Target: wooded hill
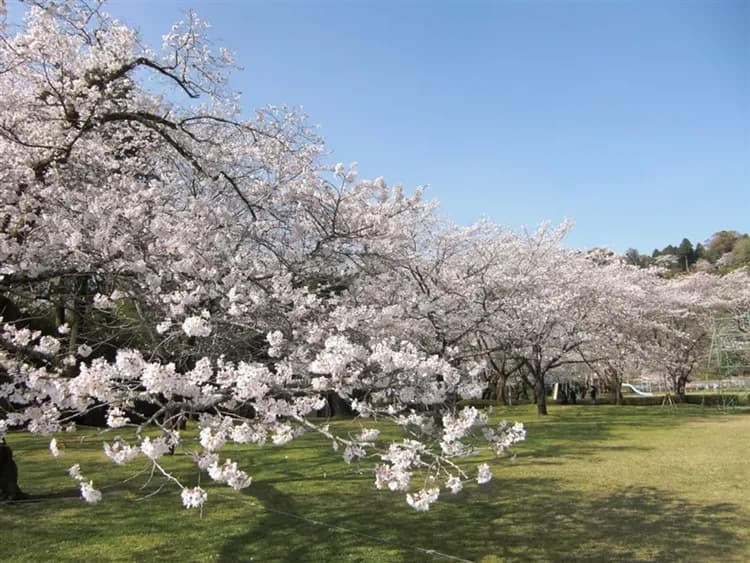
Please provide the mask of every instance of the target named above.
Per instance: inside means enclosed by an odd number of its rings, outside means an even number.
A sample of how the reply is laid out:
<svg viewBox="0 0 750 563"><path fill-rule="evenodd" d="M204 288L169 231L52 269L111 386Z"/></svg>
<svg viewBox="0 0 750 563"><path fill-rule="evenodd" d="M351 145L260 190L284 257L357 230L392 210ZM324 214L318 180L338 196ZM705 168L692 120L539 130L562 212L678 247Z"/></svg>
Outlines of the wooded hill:
<svg viewBox="0 0 750 563"><path fill-rule="evenodd" d="M645 267L655 265L665 267L676 272L681 271L728 271L746 265L750 265L750 235L732 230L723 230L715 233L703 243L697 243L694 247L690 239L684 238L677 246L670 244L660 250L656 247L650 255L642 254L635 248L631 248L626 251L625 256L628 263Z"/></svg>

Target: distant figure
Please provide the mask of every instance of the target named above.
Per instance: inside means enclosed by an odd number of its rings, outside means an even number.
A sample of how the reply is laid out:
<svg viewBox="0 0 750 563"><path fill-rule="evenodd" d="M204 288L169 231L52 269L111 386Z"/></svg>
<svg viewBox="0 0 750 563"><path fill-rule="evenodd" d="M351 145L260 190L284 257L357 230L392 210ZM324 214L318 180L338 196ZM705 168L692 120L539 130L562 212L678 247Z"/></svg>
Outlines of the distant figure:
<svg viewBox="0 0 750 563"><path fill-rule="evenodd" d="M592 402L592 404L596 404L596 400L598 392L598 390L596 384L592 384L590 390L590 394Z"/></svg>
<svg viewBox="0 0 750 563"><path fill-rule="evenodd" d="M18 474L17 467L13 459L11 447L7 445L4 437L0 443L0 499L3 500L7 499L14 500L20 499L24 497L17 483Z"/></svg>
<svg viewBox="0 0 750 563"><path fill-rule="evenodd" d="M575 387L571 387L569 394L569 397L571 404L576 404L577 395L577 391Z"/></svg>
<svg viewBox="0 0 750 563"><path fill-rule="evenodd" d="M568 403L568 395L567 390L565 385L561 385L558 394L560 404L567 405Z"/></svg>

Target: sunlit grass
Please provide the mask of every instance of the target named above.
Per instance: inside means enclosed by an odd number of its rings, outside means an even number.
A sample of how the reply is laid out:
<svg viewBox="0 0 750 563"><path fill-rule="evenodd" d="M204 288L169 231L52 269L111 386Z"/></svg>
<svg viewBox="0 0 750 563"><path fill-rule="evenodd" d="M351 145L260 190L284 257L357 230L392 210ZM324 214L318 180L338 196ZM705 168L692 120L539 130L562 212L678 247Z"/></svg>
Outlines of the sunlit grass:
<svg viewBox="0 0 750 563"><path fill-rule="evenodd" d="M62 460L50 457L46 440L17 433L10 436L21 475L20 486L31 495L31 501L0 505L1 555L2 561L422 561L447 559L442 554L466 560L547 561L617 560L634 561L750 561L750 415L681 404L678 408L581 406L551 407L551 416L538 419L529 405L495 410L493 416L527 422L530 439L519 447L515 464L502 459L493 464L494 480L484 487L472 486L457 496L445 495L429 513L418 513L407 506L401 494L375 490L371 473L359 474L328 447L323 438L309 435L284 447L238 448L225 452L253 475L253 484L242 493L205 483L210 498L203 517L181 507L178 490L145 472L126 482L121 481L146 468L145 462L122 468L106 461L97 442L66 436ZM85 505L66 469L79 462L86 477L103 489L105 500L97 505ZM188 460L176 455L165 461L177 475L194 485L197 474ZM334 425L357 427L352 422L338 421Z"/></svg>

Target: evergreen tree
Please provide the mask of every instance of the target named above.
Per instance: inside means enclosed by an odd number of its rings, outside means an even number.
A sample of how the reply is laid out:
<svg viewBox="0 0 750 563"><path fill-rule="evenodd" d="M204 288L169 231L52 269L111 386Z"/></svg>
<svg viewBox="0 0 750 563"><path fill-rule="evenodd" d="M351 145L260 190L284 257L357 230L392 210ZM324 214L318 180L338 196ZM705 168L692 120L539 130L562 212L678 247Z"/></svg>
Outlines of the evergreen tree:
<svg viewBox="0 0 750 563"><path fill-rule="evenodd" d="M699 259L705 259L706 257L707 252L705 247L702 243L697 243L695 247L694 255L696 263Z"/></svg>
<svg viewBox="0 0 750 563"><path fill-rule="evenodd" d="M680 267L685 269L687 271L689 267L695 262L695 252L692 244L687 238L683 238L677 250L676 254L680 260Z"/></svg>

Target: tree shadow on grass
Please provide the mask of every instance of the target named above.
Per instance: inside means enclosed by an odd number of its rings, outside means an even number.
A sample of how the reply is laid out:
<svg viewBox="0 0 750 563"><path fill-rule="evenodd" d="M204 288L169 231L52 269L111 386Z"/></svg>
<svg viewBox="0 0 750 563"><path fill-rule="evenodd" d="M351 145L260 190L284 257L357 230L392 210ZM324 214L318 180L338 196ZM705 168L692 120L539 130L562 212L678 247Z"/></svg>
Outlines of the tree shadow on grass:
<svg viewBox="0 0 750 563"><path fill-rule="evenodd" d="M275 482L254 482L244 495L255 499L260 506L262 516L260 521L254 519L246 533L230 538L224 545L219 557L220 561L342 561L402 560L402 553L412 553L408 543L401 545L386 537L378 537L367 531L367 525L355 531L348 525L354 522L365 523L371 516L385 514L394 509L393 497L385 496L374 500L371 495L351 495L348 491L355 490L366 491L371 484L371 478L356 477L364 482L351 483L351 477L347 476L341 481L342 489L339 494L334 490L329 490L327 495L301 495L284 493L278 488L290 483L286 479ZM415 560L411 556L403 561Z"/></svg>
<svg viewBox="0 0 750 563"><path fill-rule="evenodd" d="M368 483L360 483L361 493L352 495L350 486L342 499L334 493L324 494L289 495L270 483L254 483L248 491L266 510L264 518L250 521L248 532L228 539L221 552L222 561L381 561L447 561L441 554L472 561L500 559L506 561L742 561L748 556L747 547L736 531L750 527L750 520L733 504L698 505L648 487L631 487L615 490L606 496L586 497L561 487L559 481L534 478L492 483L478 490L474 488L456 497L446 496L427 513L419 513L406 506L403 495L366 491Z"/></svg>
<svg viewBox="0 0 750 563"><path fill-rule="evenodd" d="M486 534L483 547L480 536L470 559L480 559L484 555L495 555L507 561L669 561L744 560L746 546L736 532L750 526L750 519L739 512L740 506L728 503L705 505L692 503L651 487L625 487L596 497L582 496L575 491L562 489L557 481L521 480L514 483L508 495L501 494L497 503L483 501L484 511L495 530ZM491 517L493 510L501 516ZM521 502L512 495L520 495ZM463 532L470 535L470 528Z"/></svg>
<svg viewBox="0 0 750 563"><path fill-rule="evenodd" d="M526 424L527 431L531 439L514 447L513 451L516 455L519 464L530 463L534 465L564 464L566 459L577 459L588 458L602 450L650 450L651 448L630 444L624 445L611 443L616 434L622 427L622 422L603 416L598 418L587 417L581 420L574 419L534 421Z"/></svg>

